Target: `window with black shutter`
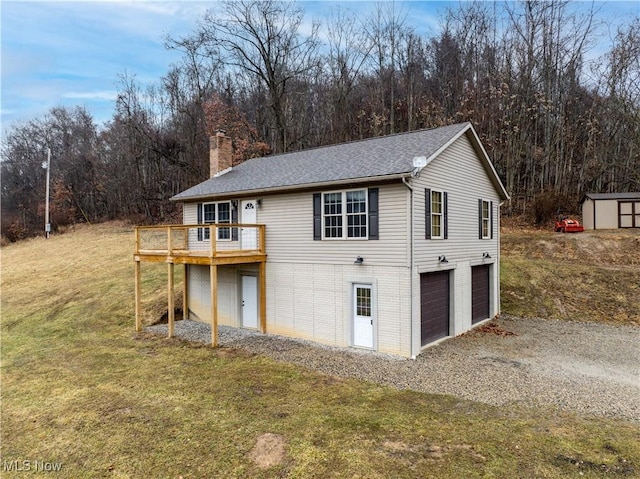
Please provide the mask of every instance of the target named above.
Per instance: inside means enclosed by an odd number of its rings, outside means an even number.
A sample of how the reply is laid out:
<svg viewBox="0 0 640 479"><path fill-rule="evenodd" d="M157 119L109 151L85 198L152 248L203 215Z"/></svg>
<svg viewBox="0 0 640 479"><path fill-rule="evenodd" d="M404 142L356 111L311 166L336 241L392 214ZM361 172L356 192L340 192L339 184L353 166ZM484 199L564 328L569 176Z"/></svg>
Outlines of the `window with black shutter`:
<svg viewBox="0 0 640 479"><path fill-rule="evenodd" d="M313 240L344 239L366 239L375 240L379 239L379 189L375 188L317 193L313 194Z"/></svg>

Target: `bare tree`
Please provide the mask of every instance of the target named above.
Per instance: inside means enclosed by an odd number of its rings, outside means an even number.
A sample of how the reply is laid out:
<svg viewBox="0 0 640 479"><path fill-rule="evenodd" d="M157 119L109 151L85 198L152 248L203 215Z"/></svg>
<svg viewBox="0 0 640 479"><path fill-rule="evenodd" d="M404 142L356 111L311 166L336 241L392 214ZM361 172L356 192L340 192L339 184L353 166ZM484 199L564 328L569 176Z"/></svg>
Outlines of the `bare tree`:
<svg viewBox="0 0 640 479"><path fill-rule="evenodd" d="M215 59L231 71L244 78L245 87L257 80L262 84L266 92L272 117L272 125L275 135L275 151L285 151L291 140L287 138L289 120L286 114L286 103L290 82L316 67L318 62L316 54L318 26L314 24L308 34L302 34L303 11L292 2L245 0L220 2L218 9L208 11L196 34L197 43L205 55Z"/></svg>
<svg viewBox="0 0 640 479"><path fill-rule="evenodd" d="M333 142L341 142L353 138L352 126L358 105L353 104L352 94L373 45L367 42L364 32L359 29L357 18L354 14L338 8L332 11L325 26L328 52L326 56L325 67L327 86L327 94L330 100L331 110L327 117L330 125L330 137Z"/></svg>

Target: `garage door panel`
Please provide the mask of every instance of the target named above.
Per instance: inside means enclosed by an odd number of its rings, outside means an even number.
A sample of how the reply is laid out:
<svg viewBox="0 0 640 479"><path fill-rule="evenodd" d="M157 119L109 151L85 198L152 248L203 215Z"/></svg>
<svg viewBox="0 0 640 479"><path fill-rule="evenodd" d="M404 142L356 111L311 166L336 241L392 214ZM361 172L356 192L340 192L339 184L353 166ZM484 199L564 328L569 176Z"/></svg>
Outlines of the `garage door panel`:
<svg viewBox="0 0 640 479"><path fill-rule="evenodd" d="M490 265L480 265L478 266L472 267L472 324L474 324L490 317Z"/></svg>
<svg viewBox="0 0 640 479"><path fill-rule="evenodd" d="M421 344L424 345L449 335L449 271L426 273L420 275L421 285Z"/></svg>

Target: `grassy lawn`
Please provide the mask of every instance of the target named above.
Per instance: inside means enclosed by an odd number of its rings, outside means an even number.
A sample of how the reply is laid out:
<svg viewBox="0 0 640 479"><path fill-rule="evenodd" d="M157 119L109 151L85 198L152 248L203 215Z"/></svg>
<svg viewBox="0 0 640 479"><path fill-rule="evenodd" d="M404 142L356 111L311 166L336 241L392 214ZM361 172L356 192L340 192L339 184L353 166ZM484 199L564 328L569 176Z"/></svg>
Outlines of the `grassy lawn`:
<svg viewBox="0 0 640 479"><path fill-rule="evenodd" d="M591 320L608 322L640 325L640 230L591 231L577 234L554 233L550 230L511 230L503 231L502 239L501 290L503 311L519 316L587 321Z"/></svg>
<svg viewBox="0 0 640 479"><path fill-rule="evenodd" d="M606 419L586 418L540 409L494 407L450 397L395 390L370 383L331 377L236 350L212 348L133 332L133 233L124 225L110 224L79 228L64 235L26 241L2 249L2 445L1 478L26 477L15 468L36 467L35 461L62 464L61 472L47 475L68 478L106 477L123 478L281 477L416 478L502 478L631 477L640 473L640 433L638 424ZM144 309L160 315L165 304L165 267L144 265Z"/></svg>

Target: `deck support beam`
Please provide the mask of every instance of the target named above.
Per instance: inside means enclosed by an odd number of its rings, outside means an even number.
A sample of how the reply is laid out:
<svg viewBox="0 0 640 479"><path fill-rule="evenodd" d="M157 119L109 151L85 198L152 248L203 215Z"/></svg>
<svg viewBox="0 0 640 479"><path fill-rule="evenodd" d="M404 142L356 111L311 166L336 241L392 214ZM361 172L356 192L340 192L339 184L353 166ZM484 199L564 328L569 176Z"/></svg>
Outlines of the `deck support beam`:
<svg viewBox="0 0 640 479"><path fill-rule="evenodd" d="M266 333L266 262L263 261L259 263L259 307L260 329L261 333Z"/></svg>
<svg viewBox="0 0 640 479"><path fill-rule="evenodd" d="M211 341L212 347L217 347L218 343L218 301L217 272L217 264L210 265L210 276L211 298Z"/></svg>
<svg viewBox="0 0 640 479"><path fill-rule="evenodd" d="M174 277L174 264L170 262L168 265L168 287L167 291L168 293L168 337L170 338L174 336L174 330L175 312Z"/></svg>
<svg viewBox="0 0 640 479"><path fill-rule="evenodd" d="M212 224L149 226L135 228L134 272L135 288L135 331L142 331L143 327L141 296L141 262L156 263L167 263L167 289L168 297L167 302L168 336L173 337L175 333L175 286L174 269L176 264L184 264L183 301L183 318L189 319L189 287L189 265L205 265L210 267L211 299L211 341L213 347L218 347L218 265L241 265L258 263L259 273L259 330L266 334L267 325L266 316L266 248L265 225L251 224L226 224L221 225ZM237 246L241 249L218 250L218 228L252 228L258 231L258 244L251 249L243 249L240 241ZM208 251L200 249L193 250L189 248L190 233L208 231L210 243ZM142 236L142 232L163 230L166 235L166 246L157 244L157 234L155 233L148 239Z"/></svg>
<svg viewBox="0 0 640 479"><path fill-rule="evenodd" d="M134 269L135 291L135 327L137 332L140 332L142 329L141 306L141 266L140 261L135 261Z"/></svg>
<svg viewBox="0 0 640 479"><path fill-rule="evenodd" d="M185 263L184 266L184 271L183 292L183 319L189 319L189 265Z"/></svg>

